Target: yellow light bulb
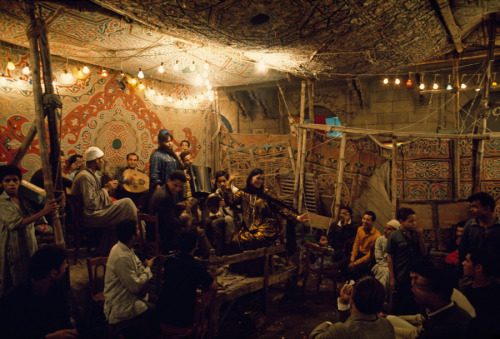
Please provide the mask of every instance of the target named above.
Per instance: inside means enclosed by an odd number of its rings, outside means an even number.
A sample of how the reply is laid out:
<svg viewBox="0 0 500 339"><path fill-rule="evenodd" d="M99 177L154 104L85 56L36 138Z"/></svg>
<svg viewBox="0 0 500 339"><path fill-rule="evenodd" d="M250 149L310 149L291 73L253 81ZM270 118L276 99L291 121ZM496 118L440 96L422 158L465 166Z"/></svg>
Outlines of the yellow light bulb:
<svg viewBox="0 0 500 339"><path fill-rule="evenodd" d="M86 66L84 66L83 69L83 73L85 74L89 74L90 73L90 69Z"/></svg>
<svg viewBox="0 0 500 339"><path fill-rule="evenodd" d="M164 65L163 61L159 67L158 66L158 71L159 73L163 73L164 71L164 66L162 65Z"/></svg>
<svg viewBox="0 0 500 339"><path fill-rule="evenodd" d="M22 69L22 73L26 75L29 75L31 72L29 68L29 65L27 65Z"/></svg>
<svg viewBox="0 0 500 339"><path fill-rule="evenodd" d="M7 68L9 70L13 71L15 68L15 66L13 62L12 61L8 61Z"/></svg>
<svg viewBox="0 0 500 339"><path fill-rule="evenodd" d="M389 79L387 77L385 78L384 78L383 82L384 84L388 84L389 83Z"/></svg>

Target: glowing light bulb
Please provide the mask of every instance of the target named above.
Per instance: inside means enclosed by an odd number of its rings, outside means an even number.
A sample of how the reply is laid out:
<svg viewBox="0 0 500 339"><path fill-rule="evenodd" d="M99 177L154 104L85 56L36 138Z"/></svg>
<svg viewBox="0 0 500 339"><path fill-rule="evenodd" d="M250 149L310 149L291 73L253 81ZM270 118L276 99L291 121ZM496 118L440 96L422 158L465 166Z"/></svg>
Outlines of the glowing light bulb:
<svg viewBox="0 0 500 339"><path fill-rule="evenodd" d="M189 69L192 73L193 72L196 70L196 66L194 60L190 66L189 65Z"/></svg>
<svg viewBox="0 0 500 339"><path fill-rule="evenodd" d="M257 65L257 70L262 73L263 71L264 73L267 69L267 67L263 60L261 59Z"/></svg>
<svg viewBox="0 0 500 339"><path fill-rule="evenodd" d="M452 88L451 84L448 84L446 88L446 90L452 90Z"/></svg>
<svg viewBox="0 0 500 339"><path fill-rule="evenodd" d="M29 75L31 72L29 68L29 67L28 63L22 70L22 73L26 75Z"/></svg>
<svg viewBox="0 0 500 339"><path fill-rule="evenodd" d="M103 68L101 74L102 77L107 77L108 75L108 74L105 68Z"/></svg>
<svg viewBox="0 0 500 339"><path fill-rule="evenodd" d="M74 78L71 72L70 74L66 68L63 73L61 75L61 79L62 83L66 84L70 84L74 82Z"/></svg>
<svg viewBox="0 0 500 339"><path fill-rule="evenodd" d="M395 80L395 84L398 85L399 85L401 81L399 80L401 79L397 78Z"/></svg>
<svg viewBox="0 0 500 339"><path fill-rule="evenodd" d="M13 71L15 68L15 66L13 62L9 60L7 64L7 69Z"/></svg>
<svg viewBox="0 0 500 339"><path fill-rule="evenodd" d="M204 69L207 70L209 69L209 66L207 62L205 62L203 66Z"/></svg>
<svg viewBox="0 0 500 339"><path fill-rule="evenodd" d="M466 89L467 87L468 86L464 83L462 83L460 87L462 88L460 89Z"/></svg>
<svg viewBox="0 0 500 339"><path fill-rule="evenodd" d="M83 73L85 74L89 74L90 73L90 69L86 66L84 66L83 69Z"/></svg>
<svg viewBox="0 0 500 339"><path fill-rule="evenodd" d="M139 68L139 70L138 75L137 75L139 79L143 79L144 77L144 73L143 73L141 68Z"/></svg>
<svg viewBox="0 0 500 339"><path fill-rule="evenodd" d="M198 73L195 78L195 85L199 86L203 84L203 80L200 74Z"/></svg>
<svg viewBox="0 0 500 339"><path fill-rule="evenodd" d="M492 84L492 86L496 86L499 84L495 81L493 81Z"/></svg>
<svg viewBox="0 0 500 339"><path fill-rule="evenodd" d="M412 87L413 83L411 79L408 79L406 83L407 88L408 87Z"/></svg>
<svg viewBox="0 0 500 339"><path fill-rule="evenodd" d="M0 85L5 85L7 81L6 80L4 76L4 75L3 73L0 77Z"/></svg>
<svg viewBox="0 0 500 339"><path fill-rule="evenodd" d="M424 90L425 88L425 84L423 83L422 82L419 86L420 90Z"/></svg>
<svg viewBox="0 0 500 339"><path fill-rule="evenodd" d="M480 88L476 88L475 91L478 92L480 91Z"/></svg>
<svg viewBox="0 0 500 339"><path fill-rule="evenodd" d="M436 90L439 88L439 85L436 83L433 84L433 89Z"/></svg>
<svg viewBox="0 0 500 339"><path fill-rule="evenodd" d="M389 79L386 77L385 79L384 77L383 83L387 85L389 83Z"/></svg>
<svg viewBox="0 0 500 339"><path fill-rule="evenodd" d="M141 83L143 82L141 82L138 87L141 91L142 90L145 88L144 84Z"/></svg>
<svg viewBox="0 0 500 339"><path fill-rule="evenodd" d="M164 64L163 61L159 67L158 66L158 71L159 73L163 73L165 69L164 68Z"/></svg>
<svg viewBox="0 0 500 339"><path fill-rule="evenodd" d="M84 77L84 73L80 70L82 69L78 69L77 73L77 77L79 78L83 78Z"/></svg>
<svg viewBox="0 0 500 339"><path fill-rule="evenodd" d="M174 71L179 71L179 67L178 60L176 60L174 66L173 67Z"/></svg>
<svg viewBox="0 0 500 339"><path fill-rule="evenodd" d="M134 85L136 85L137 81L135 78L132 78L128 80L129 84Z"/></svg>

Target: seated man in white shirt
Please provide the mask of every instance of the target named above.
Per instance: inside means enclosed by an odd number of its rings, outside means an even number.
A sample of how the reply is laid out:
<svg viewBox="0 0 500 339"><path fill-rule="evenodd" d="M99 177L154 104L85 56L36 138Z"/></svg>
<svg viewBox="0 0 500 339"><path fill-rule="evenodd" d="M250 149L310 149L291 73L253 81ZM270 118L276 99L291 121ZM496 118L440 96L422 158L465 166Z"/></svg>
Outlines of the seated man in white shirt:
<svg viewBox="0 0 500 339"><path fill-rule="evenodd" d="M153 304L148 302L148 294L144 291L148 282L152 277L152 273L150 268L153 264L155 258L145 260L143 265L135 254L132 248L139 236L136 223L132 221L123 221L117 225L116 231L119 242L111 249L107 262L105 278L104 295L105 300L104 313L107 320L110 325L115 325L134 318L138 318L135 326L127 328L126 333L122 333L125 337L136 338L140 337L142 338L153 337L157 329L156 321L152 310Z"/></svg>

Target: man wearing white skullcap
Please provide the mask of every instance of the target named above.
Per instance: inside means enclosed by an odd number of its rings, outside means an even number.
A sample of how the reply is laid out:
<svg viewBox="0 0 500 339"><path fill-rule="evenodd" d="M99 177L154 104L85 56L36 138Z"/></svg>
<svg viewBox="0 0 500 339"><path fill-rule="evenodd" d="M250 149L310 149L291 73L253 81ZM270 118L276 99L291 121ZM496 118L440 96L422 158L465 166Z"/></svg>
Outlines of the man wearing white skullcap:
<svg viewBox="0 0 500 339"><path fill-rule="evenodd" d="M101 182L101 176L98 172L102 170L105 163L104 158L104 152L100 149L94 146L88 148L85 152L86 167L77 174L72 185L72 194L80 197L83 205L82 221L84 227L105 228L109 230L101 239L101 243L98 250L100 254L107 255L112 246L116 243L115 227L120 222L126 220L136 220L137 216L137 208L131 199L127 198L120 199L113 202L110 197L110 192L114 191L119 183L114 179L102 187Z"/></svg>
<svg viewBox="0 0 500 339"><path fill-rule="evenodd" d="M375 257L376 262L372 269L372 273L374 274L375 278L379 280L385 288L386 293L386 297L390 296L390 278L388 264L386 259L387 257L386 248L389 235L400 227L399 221L393 219L387 222L382 236L376 239L374 247Z"/></svg>

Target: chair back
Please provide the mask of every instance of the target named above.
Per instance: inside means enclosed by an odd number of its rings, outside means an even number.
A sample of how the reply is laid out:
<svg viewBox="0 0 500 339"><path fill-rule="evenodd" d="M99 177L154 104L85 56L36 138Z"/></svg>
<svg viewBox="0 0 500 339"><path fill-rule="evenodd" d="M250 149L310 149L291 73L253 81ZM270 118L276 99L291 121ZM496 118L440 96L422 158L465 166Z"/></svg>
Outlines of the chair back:
<svg viewBox="0 0 500 339"><path fill-rule="evenodd" d="M160 254L160 246L159 223L158 214L153 215L145 214L147 213L138 212L137 216L139 229L140 233L140 239L139 246L141 253L149 257L153 257ZM155 238L155 242L148 242L145 234L143 228L143 220L146 225L154 225Z"/></svg>
<svg viewBox="0 0 500 339"><path fill-rule="evenodd" d="M210 290L205 291L197 298L196 302L195 315L195 319L193 325L193 333L195 338L202 338L206 335L209 330L211 320L214 310L215 303L214 302L217 290L208 289Z"/></svg>
<svg viewBox="0 0 500 339"><path fill-rule="evenodd" d="M89 277L89 285L90 289L91 297L95 300L98 295L102 294L104 287L104 283L106 270L106 266L108 257L99 257L93 258L87 257L87 265Z"/></svg>

